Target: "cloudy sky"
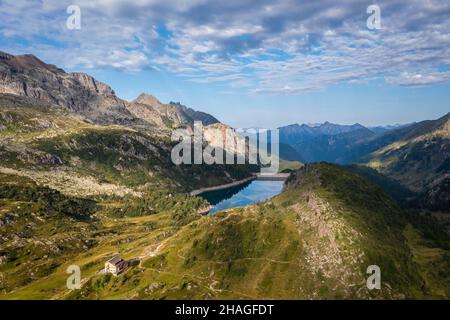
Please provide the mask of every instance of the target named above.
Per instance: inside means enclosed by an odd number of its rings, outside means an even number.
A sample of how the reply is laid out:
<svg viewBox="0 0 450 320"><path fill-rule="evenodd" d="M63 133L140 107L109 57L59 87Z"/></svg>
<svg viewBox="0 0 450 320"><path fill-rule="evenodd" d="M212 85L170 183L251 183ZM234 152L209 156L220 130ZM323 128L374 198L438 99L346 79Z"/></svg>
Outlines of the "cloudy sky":
<svg viewBox="0 0 450 320"><path fill-rule="evenodd" d="M408 122L438 117L450 111L450 0L348 0L344 1L244 0L211 1L203 0L37 0L0 0L0 50L15 54L33 53L45 61L62 67L67 71L84 71L109 84L123 98L131 100L142 92L151 93L164 102L178 101L200 110L210 112L221 120L237 127L258 126L272 127L298 122L317 122L360 123L371 125ZM69 5L78 5L81 11L81 30L70 30L67 26ZM375 3L381 9L381 29L369 29L367 7Z"/></svg>

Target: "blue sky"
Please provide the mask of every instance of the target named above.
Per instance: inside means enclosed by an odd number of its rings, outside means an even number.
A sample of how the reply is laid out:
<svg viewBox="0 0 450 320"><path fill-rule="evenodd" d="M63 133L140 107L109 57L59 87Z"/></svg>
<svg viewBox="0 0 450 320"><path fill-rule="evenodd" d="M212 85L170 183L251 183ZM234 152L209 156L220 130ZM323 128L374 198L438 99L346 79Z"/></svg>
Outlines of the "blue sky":
<svg viewBox="0 0 450 320"><path fill-rule="evenodd" d="M349 0L345 1L243 0L214 1L198 0L128 0L29 1L19 0L1 0L0 5L0 50L15 54L33 53L45 61L62 67L67 71L83 71L110 85L120 97L131 100L143 92L153 94L163 102L178 101L193 108L211 113L222 121L236 127L274 127L298 122L313 123L327 121L349 124L357 122L367 125L402 123L436 118L450 111L450 2L445 0L375 1ZM376 3L381 9L381 30L368 30L366 7ZM66 27L67 7L74 4L81 8L81 30L70 30Z"/></svg>

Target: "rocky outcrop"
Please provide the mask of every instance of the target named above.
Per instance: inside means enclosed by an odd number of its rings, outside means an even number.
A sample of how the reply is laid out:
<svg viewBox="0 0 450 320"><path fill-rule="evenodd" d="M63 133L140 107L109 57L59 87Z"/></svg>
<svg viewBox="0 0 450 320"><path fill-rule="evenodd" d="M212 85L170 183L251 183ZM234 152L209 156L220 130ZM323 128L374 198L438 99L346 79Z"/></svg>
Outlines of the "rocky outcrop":
<svg viewBox="0 0 450 320"><path fill-rule="evenodd" d="M219 121L208 114L188 108L178 103L163 104L153 96L146 94L142 94L135 100L130 102L120 99L110 87L87 74L78 72L68 73L53 65L44 62L32 55L13 55L0 51L0 94L11 94L41 101L64 108L96 123L105 124L122 124L151 125L160 129L168 129L192 125L194 121L203 121L206 126Z"/></svg>
<svg viewBox="0 0 450 320"><path fill-rule="evenodd" d="M169 129L189 125L192 121L181 112L180 110L173 106L161 103L156 97L146 94L141 94L139 97L127 105L127 109L135 116L160 127Z"/></svg>
<svg viewBox="0 0 450 320"><path fill-rule="evenodd" d="M204 112L194 110L185 106L178 102L170 102L169 105L173 106L180 110L180 112L184 113L185 117L190 118L192 122L193 121L200 121L205 125L209 125L216 124L220 123L220 121L211 115Z"/></svg>
<svg viewBox="0 0 450 320"><path fill-rule="evenodd" d="M116 96L113 90L107 85L96 80L92 77L83 73L67 73L63 70L43 62L33 55L21 55L15 56L2 52L0 55L0 93L7 93L27 97L44 101L50 104L60 106L78 114L83 115L95 122L113 122L133 121L134 117L126 109L126 101L122 100Z"/></svg>
<svg viewBox="0 0 450 320"><path fill-rule="evenodd" d="M158 125L162 127L173 128L188 126L192 127L194 121L201 121L204 125L208 125L220 122L217 119L206 113L196 111L178 103L163 104L154 96L143 93L126 107L132 114L149 122Z"/></svg>
<svg viewBox="0 0 450 320"><path fill-rule="evenodd" d="M84 73L71 73L71 76L75 79L87 90L93 95L100 95L106 97L116 98L115 96L115 92L107 85L94 79L94 78Z"/></svg>

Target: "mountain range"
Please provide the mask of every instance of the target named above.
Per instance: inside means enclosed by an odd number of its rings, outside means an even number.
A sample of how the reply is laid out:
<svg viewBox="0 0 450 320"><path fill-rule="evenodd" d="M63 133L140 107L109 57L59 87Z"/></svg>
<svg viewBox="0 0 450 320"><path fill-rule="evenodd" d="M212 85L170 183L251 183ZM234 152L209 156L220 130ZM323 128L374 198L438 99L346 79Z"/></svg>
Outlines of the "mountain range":
<svg viewBox="0 0 450 320"><path fill-rule="evenodd" d="M7 93L31 98L61 107L82 116L86 119L98 124L116 124L141 125L146 122L160 129L171 129L179 126L192 124L195 120L204 121L206 125L215 123L219 121L211 116L202 112L197 112L178 103L163 104L154 97L147 94L142 94L132 102L128 102L116 96L115 92L107 85L84 73L67 73L61 69L43 62L33 55L22 55L14 56L0 51L0 93Z"/></svg>
<svg viewBox="0 0 450 320"><path fill-rule="evenodd" d="M328 161L338 163L347 163L356 161L355 157L348 154L352 150L354 146L378 136L385 134L390 131L402 128L411 125L392 125L373 127L366 127L358 123L351 125L341 125L328 122L320 124L294 124L278 128L280 136L280 142L291 146L296 149L299 155L299 160L310 162Z"/></svg>
<svg viewBox="0 0 450 320"><path fill-rule="evenodd" d="M281 193L270 200L205 216L211 205L202 198L190 195L191 190L230 183L249 178L259 169L258 165L176 165L172 163L170 133L176 128L192 129L193 121L204 121L206 145L219 145L222 138L214 135L214 129L222 132L230 128L209 114L191 109L177 102L163 103L152 95L142 94L132 102L123 100L107 85L84 73L68 73L31 55L13 55L1 52L0 60L0 299L374 299L448 298L450 294L450 242L448 230L449 187L449 116L399 127L370 129L359 124L342 126L326 122L320 125L293 125L280 128L280 153L286 161L300 160L306 163L286 170L290 174ZM106 260L118 254L130 263L129 269L117 277L100 272ZM381 267L383 283L380 290L369 290L366 285L367 269L371 264ZM71 265L80 266L83 280L80 291L66 288L67 269ZM244 139L231 129L232 140Z"/></svg>
<svg viewBox="0 0 450 320"><path fill-rule="evenodd" d="M328 123L314 126L302 125L292 125L280 128L280 140L295 149L298 155L297 160L307 162L317 162L324 161L341 164L348 164L357 163L371 167L397 181L412 191L421 194L421 204L430 208L444 210L450 207L448 186L450 173L448 165L450 157L449 145L450 133L450 113L436 120L428 120L401 126L387 127L380 131L367 128L359 124L345 126Z"/></svg>

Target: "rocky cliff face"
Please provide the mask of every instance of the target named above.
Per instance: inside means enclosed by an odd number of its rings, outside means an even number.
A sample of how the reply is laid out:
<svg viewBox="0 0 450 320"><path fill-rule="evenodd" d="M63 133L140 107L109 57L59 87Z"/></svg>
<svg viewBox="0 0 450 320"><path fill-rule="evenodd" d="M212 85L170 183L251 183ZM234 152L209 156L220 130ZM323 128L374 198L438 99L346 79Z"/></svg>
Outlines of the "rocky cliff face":
<svg viewBox="0 0 450 320"><path fill-rule="evenodd" d="M105 124L141 124L146 123L160 128L167 129L191 124L196 120L206 120L207 124L218 122L215 118L205 113L198 112L177 104L163 104L154 97L143 93L134 101L130 103L117 97L114 91L107 85L84 73L67 73L56 66L45 63L33 55L19 55L15 56L4 52L0 52L0 93L5 93L28 97L59 106L84 117L96 123Z"/></svg>
<svg viewBox="0 0 450 320"><path fill-rule="evenodd" d="M216 124L220 123L220 121L211 115L204 112L194 110L185 106L178 102L171 102L168 104L180 110L183 113L185 117L186 117L192 120L189 121L200 121L205 125L209 125Z"/></svg>
<svg viewBox="0 0 450 320"><path fill-rule="evenodd" d="M175 103L163 104L154 96L143 93L131 103L127 105L127 109L135 116L144 120L162 127L173 128L187 126L191 127L195 121L201 121L205 125L211 125L219 122L216 118L206 113L193 110L179 103Z"/></svg>
<svg viewBox="0 0 450 320"><path fill-rule="evenodd" d="M74 111L85 111L90 108L95 107L100 108L117 107L125 107L124 101L115 96L114 92L109 86L96 80L87 74L79 73L67 73L63 70L51 65L45 63L32 55L26 55L14 56L4 53L0 53L0 92L14 94L39 99L68 109Z"/></svg>
<svg viewBox="0 0 450 320"><path fill-rule="evenodd" d="M125 108L126 102L117 97L112 89L107 85L96 80L92 77L83 73L67 73L63 70L52 65L47 64L32 55L21 55L15 56L5 53L0 53L0 93L6 93L33 98L61 107L85 117L88 119L97 123L116 123L135 122L134 118Z"/></svg>
<svg viewBox="0 0 450 320"><path fill-rule="evenodd" d="M141 118L150 123L160 126L160 127L173 128L192 124L194 120L189 117L180 109L169 104L163 104L154 96L143 93L137 98L129 104L127 106L128 110L135 116Z"/></svg>

